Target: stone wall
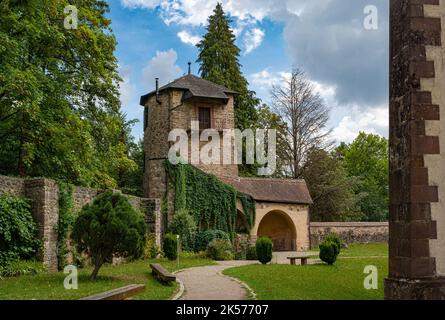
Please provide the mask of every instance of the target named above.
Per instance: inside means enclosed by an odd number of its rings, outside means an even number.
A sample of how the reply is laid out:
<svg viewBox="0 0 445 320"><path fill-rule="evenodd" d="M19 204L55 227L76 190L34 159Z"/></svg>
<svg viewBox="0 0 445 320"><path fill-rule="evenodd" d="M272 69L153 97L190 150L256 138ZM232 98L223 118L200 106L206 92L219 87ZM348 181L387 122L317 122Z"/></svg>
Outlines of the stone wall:
<svg viewBox="0 0 445 320"><path fill-rule="evenodd" d="M57 236L56 227L58 223L59 215L59 189L57 184L54 180L48 179L25 179L3 176L0 175L0 195L5 194L25 197L31 200L31 207L33 216L39 227L39 233L43 243L42 261L49 271L57 271ZM155 199L141 198L128 195L123 195L126 196L133 207L141 211L145 216L149 232L156 234L156 244L161 246L161 224L160 199ZM98 194L104 192L104 190L90 188L76 187L73 192L73 196L74 210L78 211L86 204L91 203ZM114 190L116 193L121 191Z"/></svg>
<svg viewBox="0 0 445 320"><path fill-rule="evenodd" d="M348 244L357 243L388 242L388 222L310 222L310 238L311 248L317 248L320 242L322 242L329 233L334 232L338 234L344 242Z"/></svg>

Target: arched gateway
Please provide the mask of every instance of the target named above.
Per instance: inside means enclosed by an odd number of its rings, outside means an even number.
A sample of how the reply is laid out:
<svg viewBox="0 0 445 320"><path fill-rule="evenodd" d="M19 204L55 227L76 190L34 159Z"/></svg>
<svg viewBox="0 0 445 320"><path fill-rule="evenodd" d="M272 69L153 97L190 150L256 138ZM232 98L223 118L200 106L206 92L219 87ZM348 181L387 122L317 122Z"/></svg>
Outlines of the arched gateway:
<svg viewBox="0 0 445 320"><path fill-rule="evenodd" d="M291 218L285 212L281 211L271 211L264 216L260 222L258 227L257 236L260 237L266 236L272 239L274 251L296 251L296 241L297 237L296 232L296 228Z"/></svg>

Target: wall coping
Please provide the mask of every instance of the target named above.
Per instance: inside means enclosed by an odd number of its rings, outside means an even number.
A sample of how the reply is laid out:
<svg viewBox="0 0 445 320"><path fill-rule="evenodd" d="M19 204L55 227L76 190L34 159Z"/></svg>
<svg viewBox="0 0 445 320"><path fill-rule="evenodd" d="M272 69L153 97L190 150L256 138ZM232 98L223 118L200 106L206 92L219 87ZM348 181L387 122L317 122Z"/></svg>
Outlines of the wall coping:
<svg viewBox="0 0 445 320"><path fill-rule="evenodd" d="M388 227L390 223L386 222L310 222L310 227Z"/></svg>

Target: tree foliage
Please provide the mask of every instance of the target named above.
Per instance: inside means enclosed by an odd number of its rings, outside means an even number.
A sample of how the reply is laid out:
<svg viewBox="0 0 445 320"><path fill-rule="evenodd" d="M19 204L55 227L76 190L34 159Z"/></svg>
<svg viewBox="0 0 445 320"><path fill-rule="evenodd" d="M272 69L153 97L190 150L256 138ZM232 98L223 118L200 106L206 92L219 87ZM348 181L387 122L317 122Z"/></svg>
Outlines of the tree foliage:
<svg viewBox="0 0 445 320"><path fill-rule="evenodd" d="M364 216L362 220L369 221L383 221L387 220L388 214L389 195L388 174L388 139L374 134L368 134L361 132L355 140L349 144L342 143L336 150L344 165L350 177L359 177L360 181L356 186L355 191L358 197L358 204Z"/></svg>
<svg viewBox="0 0 445 320"><path fill-rule="evenodd" d="M96 197L92 204L88 204L83 207L73 227L72 238L78 247L79 252L83 252L91 256L94 266L91 278L95 279L101 266L106 262L111 262L113 256L136 258L141 256L144 248L146 232L146 224L143 215L132 207L127 198L119 194L108 191Z"/></svg>
<svg viewBox="0 0 445 320"><path fill-rule="evenodd" d="M196 223L192 215L186 210L183 209L176 212L169 226L169 228L172 233L180 236L181 248L186 251L192 251L194 248L195 237L197 228Z"/></svg>
<svg viewBox="0 0 445 320"><path fill-rule="evenodd" d="M355 221L360 220L360 212L356 205L357 198L354 192L357 182L357 178L348 176L347 172L342 163L336 156L320 149L313 149L308 153L303 177L306 182L312 198L313 202L310 208L310 213L311 221L327 222L332 221Z"/></svg>
<svg viewBox="0 0 445 320"><path fill-rule="evenodd" d="M0 173L24 176L44 176L67 181L79 185L98 187L118 187L120 173L136 169L134 162L128 159L128 129L132 123L126 121L120 110L117 63L114 53L116 42L110 26L110 20L105 17L109 5L104 1L96 0L74 1L78 12L78 29L68 29L64 28L64 8L73 2L65 0L43 0L13 1L7 0L0 2Z"/></svg>
<svg viewBox="0 0 445 320"><path fill-rule="evenodd" d="M35 257L41 244L38 238L38 228L32 217L30 205L30 201L24 198L2 195L0 198L0 267L4 267L13 261L19 259L31 259Z"/></svg>
<svg viewBox="0 0 445 320"><path fill-rule="evenodd" d="M215 82L239 93L235 98L235 121L236 127L242 130L247 128L251 128L256 120L256 107L259 103L259 99L256 97L254 92L248 89L248 83L246 79L242 74L239 60L240 50L235 43L235 36L230 27L231 20L224 12L221 4L219 2L208 20L207 32L197 46L199 50L199 56L196 62L200 63L200 73L202 78Z"/></svg>

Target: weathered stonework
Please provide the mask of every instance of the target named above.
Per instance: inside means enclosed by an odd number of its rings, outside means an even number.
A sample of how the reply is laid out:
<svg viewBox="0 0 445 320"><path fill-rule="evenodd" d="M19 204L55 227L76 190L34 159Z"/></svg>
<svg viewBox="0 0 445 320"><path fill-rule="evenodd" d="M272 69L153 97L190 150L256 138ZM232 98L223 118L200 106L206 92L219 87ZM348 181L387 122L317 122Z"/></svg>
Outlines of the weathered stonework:
<svg viewBox="0 0 445 320"><path fill-rule="evenodd" d="M4 176L0 176L0 195L5 194L25 197L31 200L31 207L33 216L39 227L39 233L43 243L41 258L45 266L51 271L57 271L57 235L56 228L59 218L59 189L57 183L50 179L23 179ZM155 234L156 244L161 246L161 222L160 199L155 199L141 198L123 194L128 198L130 203L135 209L139 210L144 214L147 223L148 231ZM103 190L90 188L76 187L73 192L73 202L75 211L80 210L84 205L92 202L96 196L105 191ZM70 242L67 247L71 247ZM120 192L118 189L114 192Z"/></svg>
<svg viewBox="0 0 445 320"><path fill-rule="evenodd" d="M443 18L445 11L445 3L441 0L391 0L390 73L390 173L389 276L385 283L385 298L390 299L445 299L444 272L445 253L443 249L445 238L445 223L442 209L444 197L443 175L445 170L445 163L443 157L445 139L441 131L445 118L441 115L445 106L444 95L444 60Z"/></svg>
<svg viewBox="0 0 445 320"><path fill-rule="evenodd" d="M57 271L57 240L58 238L56 228L59 218L59 190L55 181L47 179L34 179L25 181L25 196L32 200L32 214L39 226L39 230L40 236L43 242L43 250L42 254L43 264L47 267L48 271Z"/></svg>
<svg viewBox="0 0 445 320"><path fill-rule="evenodd" d="M387 222L310 222L310 240L311 248L318 248L318 246L330 232L338 234L344 243L348 244L361 243L371 243L388 242L388 235L389 231Z"/></svg>

